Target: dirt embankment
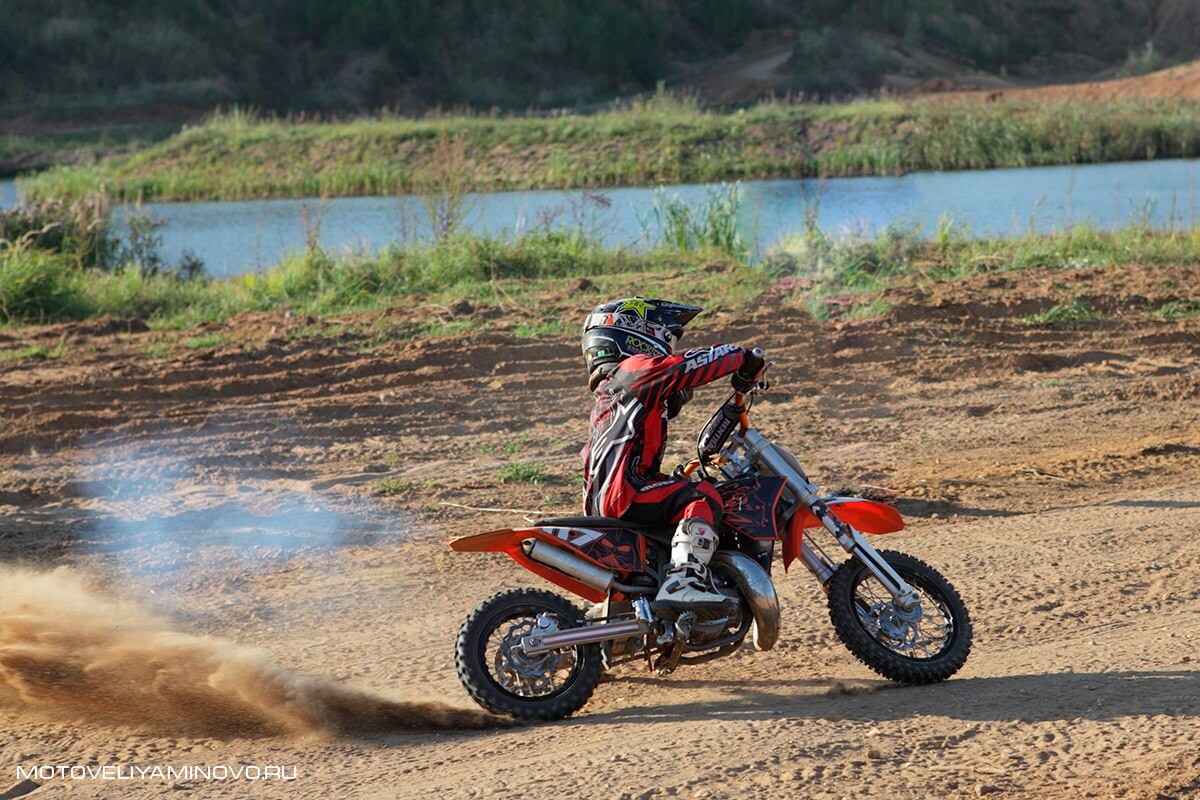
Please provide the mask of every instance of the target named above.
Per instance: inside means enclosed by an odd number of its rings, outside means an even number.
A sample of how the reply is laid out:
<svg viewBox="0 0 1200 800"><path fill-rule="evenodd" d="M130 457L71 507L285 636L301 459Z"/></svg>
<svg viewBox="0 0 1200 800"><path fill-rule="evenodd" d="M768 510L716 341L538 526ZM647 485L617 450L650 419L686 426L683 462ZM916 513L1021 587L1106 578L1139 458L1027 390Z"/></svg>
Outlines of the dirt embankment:
<svg viewBox="0 0 1200 800"><path fill-rule="evenodd" d="M965 92L949 91L939 95L942 99L952 101L970 101L979 100L1064 101L1086 103L1100 103L1123 100L1177 99L1200 102L1200 62L1192 62L1145 75L1118 79L1024 88L1007 88ZM929 91L937 91L944 87L932 82L924 88Z"/></svg>
<svg viewBox="0 0 1200 800"><path fill-rule="evenodd" d="M882 92L940 102L986 102L1002 100L1096 103L1144 99L1174 99L1200 101L1200 60L1141 75L1124 78L1055 83L1049 75L1037 80L1013 80L1005 75L981 72L962 62L957 62L942 55L904 45L897 37L875 36L873 42L889 53L898 66L908 68L882 76ZM681 79L680 90L696 92L712 103L747 103L771 96L787 96L794 77L793 51L798 40L794 31L758 36L735 53Z"/></svg>
<svg viewBox="0 0 1200 800"><path fill-rule="evenodd" d="M503 559L450 553L444 544L453 535L521 522L525 514L573 511L578 490L575 464L589 404L574 336L517 338L511 330L528 316L575 318L602 296L586 283L500 307L411 308L389 312L397 323L438 315L471 319L487 331L439 340L378 342L350 329L340 338L310 336L312 322L262 314L208 330L168 335L113 321L0 332L0 357L37 343L60 357L5 361L0 376L0 562L39 574L57 565L88 577L87 614L118 608L151 636L177 636L175 654L129 649L131 632L87 625L96 667L74 659L70 635L26 615L20 643L10 614L0 620L0 793L19 788L15 768L42 764L294 765L297 780L216 785L232 796L626 798L868 797L1185 798L1200 792L1200 687L1196 665L1199 625L1200 319L1153 316L1168 301L1195 308L1200 269L1131 268L1014 274L889 293L885 317L818 324L804 310L794 282L779 283L749 311L710 308L688 339L758 343L777 361L772 388L752 412L758 427L793 449L823 486L895 498L910 527L882 544L926 559L956 582L974 616L977 646L962 673L945 685L902 689L878 680L835 641L815 585L805 574L776 575L785 615L779 647L681 670L668 680L628 666L612 674L576 718L543 727L453 733L314 725L272 715L231 730L195 723L216 706L173 702L145 714L79 680L108 672L214 699L242 708L264 688L297 696L288 686L346 687L385 704L436 701L471 707L452 670L453 636L468 610L499 587L540 584ZM671 456L681 458L721 391L708 389L672 425ZM101 781L39 778L36 796L103 796L112 788ZM1034 315L1072 299L1089 304L1099 319L1070 325L1033 325ZM123 783L123 795L158 796L173 784L150 780ZM30 649L64 657L67 666L30 670ZM662 283L662 294L687 298L687 276ZM216 652L250 667L232 679ZM35 579L20 597L45 611ZM174 787L212 792L215 784L197 779Z"/></svg>

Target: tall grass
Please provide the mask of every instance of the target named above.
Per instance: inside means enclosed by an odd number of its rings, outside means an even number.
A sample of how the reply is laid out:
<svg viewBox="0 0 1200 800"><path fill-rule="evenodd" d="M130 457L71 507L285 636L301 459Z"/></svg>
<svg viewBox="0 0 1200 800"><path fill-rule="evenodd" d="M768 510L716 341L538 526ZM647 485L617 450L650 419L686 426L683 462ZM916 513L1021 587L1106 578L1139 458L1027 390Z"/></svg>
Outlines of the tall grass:
<svg viewBox="0 0 1200 800"><path fill-rule="evenodd" d="M681 251L693 251L707 248L734 259L744 259L749 249L737 229L741 197L740 185L735 184L710 187L706 201L697 208L687 203L677 194L660 188L655 192L651 221L642 220L644 238L657 242L659 246Z"/></svg>
<svg viewBox="0 0 1200 800"><path fill-rule="evenodd" d="M120 243L112 233L110 222L112 204L106 194L99 192L74 199L54 199L21 204L0 212L0 249L7 247L22 249L27 248L69 255L76 267L108 267L119 250Z"/></svg>
<svg viewBox="0 0 1200 800"><path fill-rule="evenodd" d="M892 174L921 169L964 169L1173 157L1200 156L1200 105L1186 101L1134 100L1092 105L1060 102L946 104L923 100L904 105L885 99L832 105L768 102L729 113L703 108L693 99L660 95L588 115L518 116L461 114L413 120L394 117L325 123L297 119L265 118L243 111L228 112L135 153L90 164L55 168L19 182L25 197L75 197L105 186L118 199L224 199L426 193L437 182L448 142L476 190L601 187L698 182L733 182L750 178Z"/></svg>
<svg viewBox="0 0 1200 800"><path fill-rule="evenodd" d="M76 273L64 257L23 245L0 249L0 322L23 321L39 322L86 316L90 313L74 282Z"/></svg>
<svg viewBox="0 0 1200 800"><path fill-rule="evenodd" d="M148 274L135 262L110 270L76 268L67 256L30 247L0 247L0 323L48 322L104 315L135 316L162 325L180 327L225 319L239 312L286 309L305 314L322 315L385 307L414 295L471 296L500 281L599 275L695 267L707 258L707 254L662 251L639 252L610 248L573 233L535 231L514 240L458 234L435 241L390 246L378 255L346 254L335 257L321 250L295 254L265 271L218 280L185 277L175 272Z"/></svg>
<svg viewBox="0 0 1200 800"><path fill-rule="evenodd" d="M243 311L287 310L317 316L388 307L413 298L495 298L498 283L639 273L694 273L698 294L719 289L707 269L714 263L724 264L719 286L722 292L737 284L740 301L749 302L778 275L796 275L812 281L810 309L821 317L824 299L830 295L879 291L894 285L953 280L974 274L1039 268L1068 269L1134 264L1200 265L1200 230L1157 232L1135 227L1109 233L1081 227L1062 233L1003 239L974 239L962 231L941 240L924 238L915 230L888 229L875 235L836 239L822 235L798 235L769 253L758 267L706 247L690 250L668 247L642 253L610 248L573 234L538 231L512 240L459 234L437 242L396 245L374 257L358 254L333 256L320 250L296 255L263 272L217 280L187 279L175 273L146 275L135 263L113 270L78 269L64 256L27 247L0 249L0 323L47 322L111 314L140 317L157 326L180 327L221 320Z"/></svg>
<svg viewBox="0 0 1200 800"><path fill-rule="evenodd" d="M973 274L1037 268L1065 269L1102 268L1118 264L1200 265L1200 227L1154 231L1142 222L1109 233L1081 224L1060 233L980 238L945 217L930 238L916 228L887 228L876 234L832 237L816 225L817 200L812 201L805 228L760 258L751 254L736 234L739 196L737 185L715 188L703 208L690 208L664 192L656 218L646 226L650 249L605 246L585 229L559 229L546 222L519 236L504 238L455 231L391 245L377 255L351 252L334 257L316 243L264 271L213 281L183 270L150 269L136 247L120 243L115 261L99 262L79 255L93 247L88 240L59 235L81 211L58 205L59 221L33 215L11 230L15 238L0 239L0 323L48 322L109 314L139 317L159 326L181 327L222 320L242 311L286 310L320 316L384 307L422 298L495 297L504 282L683 271L695 275L697 293L714 288L708 266L723 263L721 292L731 297L729 284L734 282L739 302L749 302L776 277L793 274L811 281L811 308L820 316L827 295L880 291L894 285L958 279ZM865 313L879 313L886 303L864 305Z"/></svg>

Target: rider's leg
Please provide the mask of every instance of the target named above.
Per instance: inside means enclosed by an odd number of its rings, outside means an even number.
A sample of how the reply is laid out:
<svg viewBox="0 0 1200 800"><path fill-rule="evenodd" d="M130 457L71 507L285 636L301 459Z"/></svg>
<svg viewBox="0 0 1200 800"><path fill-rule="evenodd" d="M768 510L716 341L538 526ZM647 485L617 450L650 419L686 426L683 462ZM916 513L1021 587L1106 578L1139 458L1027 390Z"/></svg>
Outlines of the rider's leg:
<svg viewBox="0 0 1200 800"><path fill-rule="evenodd" d="M717 546L716 524L722 509L720 495L710 483L703 481L696 483L680 480L667 480L642 488L624 518L640 522L678 523L671 544L671 563L654 603L656 610L684 609L688 607L709 609L729 605L728 598L713 589L707 566Z"/></svg>
<svg viewBox="0 0 1200 800"><path fill-rule="evenodd" d="M728 604L728 599L713 588L707 567L717 547L717 536L708 502L698 501L688 505L679 521L671 543L671 565L668 569L654 603L656 610L678 609L683 611L687 607L718 607Z"/></svg>

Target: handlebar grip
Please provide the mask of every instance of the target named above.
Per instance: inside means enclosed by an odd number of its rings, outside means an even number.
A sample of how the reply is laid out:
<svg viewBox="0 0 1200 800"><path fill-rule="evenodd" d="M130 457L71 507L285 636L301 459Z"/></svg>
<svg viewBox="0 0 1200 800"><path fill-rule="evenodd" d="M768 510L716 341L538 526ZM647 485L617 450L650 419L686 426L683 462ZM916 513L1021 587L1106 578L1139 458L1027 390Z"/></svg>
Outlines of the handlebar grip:
<svg viewBox="0 0 1200 800"><path fill-rule="evenodd" d="M747 353L744 361L736 374L747 382L755 379L762 370L765 362L764 353L762 348L757 347Z"/></svg>

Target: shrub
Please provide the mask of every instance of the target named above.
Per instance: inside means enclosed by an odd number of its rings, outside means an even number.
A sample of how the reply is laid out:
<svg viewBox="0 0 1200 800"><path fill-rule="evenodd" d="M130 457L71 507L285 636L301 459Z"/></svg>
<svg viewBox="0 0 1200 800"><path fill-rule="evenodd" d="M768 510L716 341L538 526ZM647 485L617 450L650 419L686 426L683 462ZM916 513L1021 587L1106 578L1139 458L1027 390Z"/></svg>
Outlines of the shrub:
<svg viewBox="0 0 1200 800"><path fill-rule="evenodd" d="M1120 77L1131 77L1143 75L1163 69L1167 66L1166 60L1155 48L1153 41L1147 41L1142 49L1130 51L1122 68L1118 73Z"/></svg>
<svg viewBox="0 0 1200 800"><path fill-rule="evenodd" d="M26 246L0 248L0 322L43 322L78 316L85 312L84 305L72 282L71 268L61 256Z"/></svg>
<svg viewBox="0 0 1200 800"><path fill-rule="evenodd" d="M730 185L724 184L708 188L706 201L697 208L686 203L677 193L669 195L662 187L655 191L652 226L643 221L644 238L654 240L666 248L681 251L696 251L709 248L732 258L744 258L748 250L736 227L741 200L741 188L737 183Z"/></svg>
<svg viewBox="0 0 1200 800"><path fill-rule="evenodd" d="M0 213L0 246L26 247L58 253L67 257L78 267L96 267L105 268L111 266L118 251L119 243L111 231L111 201L102 193L93 193L74 200L49 199L23 203Z"/></svg>
<svg viewBox="0 0 1200 800"><path fill-rule="evenodd" d="M1088 304L1078 299L1073 299L1067 302L1057 304L1041 312L1029 315L1022 319L1028 324L1038 326L1055 326L1072 327L1081 323L1095 321L1102 317Z"/></svg>

